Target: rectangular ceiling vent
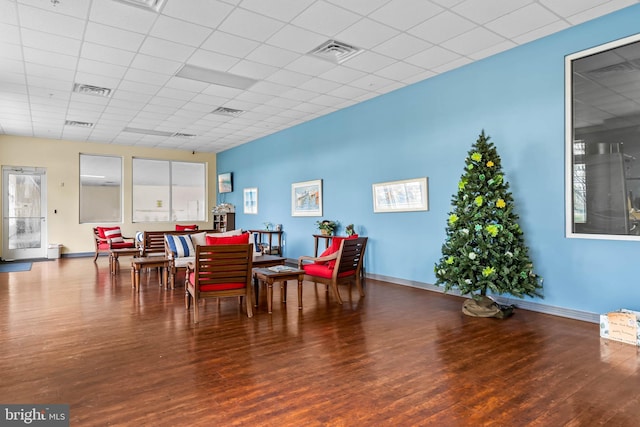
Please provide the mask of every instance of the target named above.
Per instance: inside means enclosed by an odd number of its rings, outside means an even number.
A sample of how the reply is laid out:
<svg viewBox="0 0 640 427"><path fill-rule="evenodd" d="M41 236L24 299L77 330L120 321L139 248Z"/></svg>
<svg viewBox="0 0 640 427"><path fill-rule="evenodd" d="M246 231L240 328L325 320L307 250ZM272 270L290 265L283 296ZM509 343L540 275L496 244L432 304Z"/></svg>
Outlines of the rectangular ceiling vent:
<svg viewBox="0 0 640 427"><path fill-rule="evenodd" d="M136 7L155 12L160 12L166 0L115 0L115 1Z"/></svg>
<svg viewBox="0 0 640 427"><path fill-rule="evenodd" d="M237 117L243 114L246 111L223 107L219 107L212 111L213 115L214 114Z"/></svg>
<svg viewBox="0 0 640 427"><path fill-rule="evenodd" d="M172 137L182 138L189 139L193 139L197 136L194 134L190 134L177 132L173 134Z"/></svg>
<svg viewBox="0 0 640 427"><path fill-rule="evenodd" d="M132 127L124 127L123 132L133 133L147 135L156 136L169 137L174 136L175 132L160 131L149 129L138 128Z"/></svg>
<svg viewBox="0 0 640 427"><path fill-rule="evenodd" d="M340 64L363 52L363 50L354 46L335 40L329 40L308 53L311 55L335 63Z"/></svg>
<svg viewBox="0 0 640 427"><path fill-rule="evenodd" d="M94 123L84 122L68 120L65 121L65 126L70 126L86 128L92 128L94 125Z"/></svg>
<svg viewBox="0 0 640 427"><path fill-rule="evenodd" d="M84 94L105 97L111 97L112 89L83 84L75 83L73 89L74 92Z"/></svg>

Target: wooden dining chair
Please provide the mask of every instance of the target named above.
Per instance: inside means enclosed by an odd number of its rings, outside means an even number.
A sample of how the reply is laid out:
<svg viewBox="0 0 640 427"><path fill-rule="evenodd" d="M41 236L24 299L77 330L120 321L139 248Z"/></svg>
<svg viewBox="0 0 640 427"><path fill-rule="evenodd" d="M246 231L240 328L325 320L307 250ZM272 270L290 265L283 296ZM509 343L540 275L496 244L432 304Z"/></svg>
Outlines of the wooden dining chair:
<svg viewBox="0 0 640 427"><path fill-rule="evenodd" d="M343 302L339 292L338 286L344 284L348 284L351 292L351 286L354 281L361 297L365 296L362 284L362 272L364 256L367 242L367 237L341 239L336 245L337 251L327 255L318 257L304 256L299 257L298 262L298 268L305 271L304 280L318 283L322 283L331 288L337 303L342 304Z"/></svg>
<svg viewBox="0 0 640 427"><path fill-rule="evenodd" d="M199 323L199 301L208 298L240 297L240 302L245 301L247 315L249 318L253 317L252 276L252 263L253 257L251 244L226 244L224 245L200 245L196 247L195 262L188 264L185 285L185 304L188 311L192 300L194 301L194 323Z"/></svg>

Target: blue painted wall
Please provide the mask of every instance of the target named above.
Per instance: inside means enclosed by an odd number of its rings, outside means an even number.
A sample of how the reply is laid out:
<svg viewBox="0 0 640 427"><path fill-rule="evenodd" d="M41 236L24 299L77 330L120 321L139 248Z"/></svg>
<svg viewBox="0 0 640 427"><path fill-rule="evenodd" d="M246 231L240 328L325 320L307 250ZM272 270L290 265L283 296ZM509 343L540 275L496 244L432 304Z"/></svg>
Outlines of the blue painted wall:
<svg viewBox="0 0 640 427"><path fill-rule="evenodd" d="M312 254L316 218L291 217L291 183L322 178L324 195L324 218L339 220L342 226L338 234L344 234L344 224L355 223L357 232L370 238L366 261L368 273L424 283L434 283L433 265L439 259L451 199L464 168L464 158L483 128L497 146L537 273L544 277L544 299L538 302L546 305L595 313L601 313L621 308L640 310L640 272L638 265L640 246L638 242L565 238L564 95L564 56L575 52L637 33L640 29L640 4L399 90L219 154L217 160L218 172L234 172L234 192L221 196L221 200L236 205L238 228L262 228L265 221L282 224L285 231L285 256L292 258ZM371 183L429 176L429 211L408 213L373 213ZM243 215L242 210L242 188L257 187L259 192L259 215Z"/></svg>

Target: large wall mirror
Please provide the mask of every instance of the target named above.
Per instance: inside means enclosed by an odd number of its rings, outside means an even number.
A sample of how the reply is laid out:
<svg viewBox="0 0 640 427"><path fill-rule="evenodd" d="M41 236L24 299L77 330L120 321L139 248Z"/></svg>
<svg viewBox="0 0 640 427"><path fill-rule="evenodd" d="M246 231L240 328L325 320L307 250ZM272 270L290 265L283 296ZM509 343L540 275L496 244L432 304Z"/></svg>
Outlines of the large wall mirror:
<svg viewBox="0 0 640 427"><path fill-rule="evenodd" d="M566 184L567 236L608 239L640 240L640 34L567 56L566 61L566 147L567 173Z"/></svg>

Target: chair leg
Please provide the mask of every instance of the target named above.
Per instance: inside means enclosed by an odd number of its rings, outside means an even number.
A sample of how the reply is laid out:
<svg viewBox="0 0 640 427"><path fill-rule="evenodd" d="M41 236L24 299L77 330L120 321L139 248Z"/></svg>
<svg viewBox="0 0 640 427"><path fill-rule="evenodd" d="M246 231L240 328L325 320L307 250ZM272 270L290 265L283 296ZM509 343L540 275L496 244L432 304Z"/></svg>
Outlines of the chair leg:
<svg viewBox="0 0 640 427"><path fill-rule="evenodd" d="M253 312L252 307L253 306L252 299L250 295L247 295L244 299L246 303L247 316L250 318L254 317L253 316Z"/></svg>
<svg viewBox="0 0 640 427"><path fill-rule="evenodd" d="M199 321L199 317L198 319L199 313L199 301L194 299L194 323L198 323Z"/></svg>
<svg viewBox="0 0 640 427"><path fill-rule="evenodd" d="M185 291L185 306L187 310L189 310L191 305L191 296L187 288Z"/></svg>
<svg viewBox="0 0 640 427"><path fill-rule="evenodd" d="M343 301L341 297L336 283L335 282L331 284L331 285L334 295L338 304L343 304Z"/></svg>
<svg viewBox="0 0 640 427"><path fill-rule="evenodd" d="M360 296L360 297L364 297L365 295L362 285L362 282L360 276L358 275L355 279L357 289L358 289Z"/></svg>
<svg viewBox="0 0 640 427"><path fill-rule="evenodd" d="M99 255L99 253L97 250L94 257L94 260L92 261L96 262Z"/></svg>

